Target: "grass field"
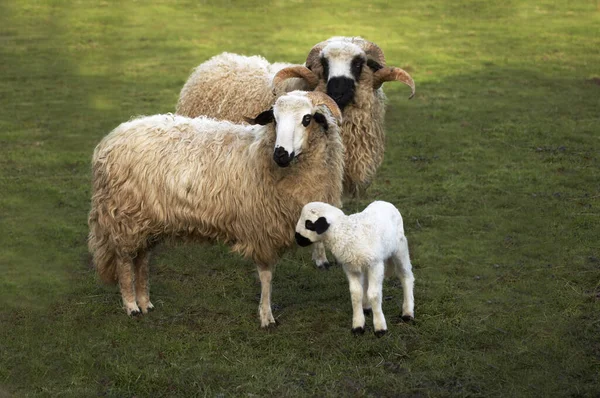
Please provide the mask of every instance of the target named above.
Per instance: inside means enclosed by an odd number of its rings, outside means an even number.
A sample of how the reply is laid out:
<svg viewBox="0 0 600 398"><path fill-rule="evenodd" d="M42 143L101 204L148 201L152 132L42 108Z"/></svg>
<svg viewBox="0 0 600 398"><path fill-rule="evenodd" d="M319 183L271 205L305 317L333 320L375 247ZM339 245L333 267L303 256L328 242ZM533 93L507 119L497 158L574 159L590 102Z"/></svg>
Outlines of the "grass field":
<svg viewBox="0 0 600 398"><path fill-rule="evenodd" d="M171 1L117 2L7 0L0 3L0 396L371 396L600 397L600 3L593 1L414 1L394 2L330 1ZM351 306L346 279L339 266L323 273L313 268L309 251L297 249L282 258L274 275L274 314L280 324L272 333L259 330L257 311L259 287L254 266L221 246L161 245L151 263L152 301L158 309L150 315L130 320L123 312L117 288L99 285L89 264L86 241L90 193L90 159L95 144L115 126L135 115L173 112L180 90L193 66L222 51L265 55L268 59L301 63L313 44L335 35L360 35L381 45L389 64L407 69L417 83L417 97L407 102L408 88L389 82L384 87L388 97L386 157L367 197L345 203L348 211L360 210L374 199L391 201L403 212L415 275L415 324L400 322L401 287L397 281L386 281L384 309L390 333L378 340L371 332L357 339L350 334Z"/></svg>

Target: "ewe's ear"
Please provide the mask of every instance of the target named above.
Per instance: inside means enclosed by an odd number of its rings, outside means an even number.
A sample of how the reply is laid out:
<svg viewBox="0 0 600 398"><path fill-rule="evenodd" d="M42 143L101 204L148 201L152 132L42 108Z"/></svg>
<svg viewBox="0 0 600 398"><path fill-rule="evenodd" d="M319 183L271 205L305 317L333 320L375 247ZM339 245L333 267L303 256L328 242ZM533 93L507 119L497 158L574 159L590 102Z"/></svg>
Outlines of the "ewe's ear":
<svg viewBox="0 0 600 398"><path fill-rule="evenodd" d="M325 116L322 114L318 112L316 112L313 117L314 120L323 127L325 131L328 131L328 124Z"/></svg>
<svg viewBox="0 0 600 398"><path fill-rule="evenodd" d="M305 225L306 229L312 231L316 232L317 234L321 234L325 232L329 227L330 225L327 221L325 217L319 217L314 224L311 220L306 220Z"/></svg>
<svg viewBox="0 0 600 398"><path fill-rule="evenodd" d="M261 113L257 116L253 118L244 117L244 120L248 123L252 125L258 124L261 125L265 125L269 123L273 122L274 118L273 108L270 109Z"/></svg>

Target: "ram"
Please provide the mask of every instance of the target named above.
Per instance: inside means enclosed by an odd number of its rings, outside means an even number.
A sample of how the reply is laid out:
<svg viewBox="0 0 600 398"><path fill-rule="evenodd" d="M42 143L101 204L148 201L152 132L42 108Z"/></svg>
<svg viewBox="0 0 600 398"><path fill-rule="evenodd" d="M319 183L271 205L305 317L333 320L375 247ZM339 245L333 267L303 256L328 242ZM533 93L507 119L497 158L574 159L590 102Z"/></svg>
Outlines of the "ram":
<svg viewBox="0 0 600 398"><path fill-rule="evenodd" d="M260 320L262 328L275 324L270 305L272 270L280 254L294 242L294 226L304 204L316 200L341 205L344 148L339 131L341 112L331 98L321 93L294 91L279 98L271 108L250 121L256 126L244 125L202 117L192 119L175 115L158 115L139 118L122 124L105 137L95 149L92 162L93 190L91 209L88 222L90 230L88 244L97 271L102 281L119 283L124 307L128 315L146 313L153 308L149 295L148 274L149 255L153 246L165 238L186 238L199 241L222 241L256 263L261 284Z"/></svg>

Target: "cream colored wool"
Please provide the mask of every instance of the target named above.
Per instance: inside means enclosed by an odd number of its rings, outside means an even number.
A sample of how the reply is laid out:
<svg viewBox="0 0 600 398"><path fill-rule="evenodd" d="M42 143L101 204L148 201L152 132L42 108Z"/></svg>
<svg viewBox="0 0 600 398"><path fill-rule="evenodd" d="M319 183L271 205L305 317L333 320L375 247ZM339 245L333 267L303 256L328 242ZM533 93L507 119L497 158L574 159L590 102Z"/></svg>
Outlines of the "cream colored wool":
<svg viewBox="0 0 600 398"><path fill-rule="evenodd" d="M189 117L206 116L238 123L245 121L243 117L254 117L261 112L271 107L279 95L295 90L304 90L309 89L303 79L295 78L289 79L276 96L273 92L273 88L271 84L273 77L278 71L293 64L281 63L270 63L264 58L260 56L244 56L226 52L215 56L196 67L182 88L176 109L177 114Z"/></svg>
<svg viewBox="0 0 600 398"><path fill-rule="evenodd" d="M297 89L311 89L303 79L293 78L284 80L281 85L273 86L273 76L282 69L299 65L278 63L272 64L260 56L247 57L223 52L198 66L188 79L181 91L176 113L191 117L202 115L239 122L246 116L252 117L272 105L277 97L285 92ZM341 131L346 150L344 181L344 193L353 196L361 196L372 182L383 160L385 148L385 138L384 123L386 98L381 87L381 82L374 82L374 72L365 65L357 83L354 101L342 110L343 120ZM315 46L321 48L315 55L337 48L360 51L363 55L371 43L359 37L333 37ZM309 66L319 80L313 91L327 92L327 77L324 78L321 64L317 62ZM379 61L385 63L381 50L377 47Z"/></svg>
<svg viewBox="0 0 600 398"><path fill-rule="evenodd" d="M344 148L339 132L339 124L325 105L313 107L326 116L329 128L326 132L316 122L309 125L300 155L286 168L278 167L272 159L277 131L273 123L265 126L240 125L203 117L193 119L172 115L158 115L140 118L121 124L99 143L93 154L93 185L92 206L89 216L90 231L88 245L100 278L107 283L119 282L127 314L145 313L152 308L149 298L147 278L148 256L152 246L166 237L191 239L198 241L220 241L256 263L262 285L260 313L263 328L274 323L270 307L270 282L272 269L281 252L294 243L294 227L303 206L310 201L323 201L337 206L341 205ZM305 94L314 101L312 93Z"/></svg>

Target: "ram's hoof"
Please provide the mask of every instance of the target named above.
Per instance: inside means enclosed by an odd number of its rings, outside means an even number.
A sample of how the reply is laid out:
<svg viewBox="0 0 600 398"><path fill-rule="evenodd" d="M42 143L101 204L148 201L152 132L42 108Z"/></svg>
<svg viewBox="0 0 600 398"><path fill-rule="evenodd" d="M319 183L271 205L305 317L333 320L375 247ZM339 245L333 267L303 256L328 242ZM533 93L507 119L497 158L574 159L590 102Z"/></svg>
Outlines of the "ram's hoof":
<svg viewBox="0 0 600 398"><path fill-rule="evenodd" d="M363 309L363 314L366 316L371 316L372 314L372 309L370 308L365 308L367 309Z"/></svg>
<svg viewBox="0 0 600 398"><path fill-rule="evenodd" d="M374 332L375 336L379 338L380 338L386 334L387 332L387 330L385 329L383 330L379 330Z"/></svg>
<svg viewBox="0 0 600 398"><path fill-rule="evenodd" d="M359 327L351 329L352 334L356 336L361 335L362 335L366 332L365 331L364 327Z"/></svg>

